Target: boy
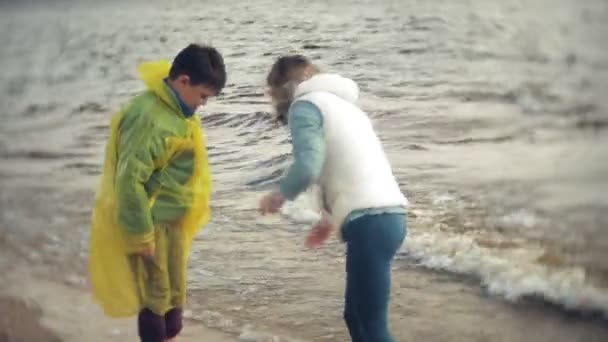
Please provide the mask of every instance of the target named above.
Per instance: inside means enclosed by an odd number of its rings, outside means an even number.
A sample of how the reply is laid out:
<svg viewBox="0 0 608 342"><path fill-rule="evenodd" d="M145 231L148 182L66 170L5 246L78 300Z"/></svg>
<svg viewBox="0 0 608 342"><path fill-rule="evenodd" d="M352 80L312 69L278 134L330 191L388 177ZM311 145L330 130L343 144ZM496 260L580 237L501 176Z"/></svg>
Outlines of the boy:
<svg viewBox="0 0 608 342"><path fill-rule="evenodd" d="M213 47L191 44L180 52L171 64L166 61L143 63L137 71L148 89L130 101L124 109L113 118L101 184L96 196L92 225L89 267L94 298L110 317L123 317L138 314L138 331L142 342L159 342L173 339L182 329L182 314L186 293L186 270L190 244L197 230L208 221L210 214L209 204L210 184L205 143L199 120L194 114L197 108L219 93L226 84L226 71L221 54Z"/></svg>

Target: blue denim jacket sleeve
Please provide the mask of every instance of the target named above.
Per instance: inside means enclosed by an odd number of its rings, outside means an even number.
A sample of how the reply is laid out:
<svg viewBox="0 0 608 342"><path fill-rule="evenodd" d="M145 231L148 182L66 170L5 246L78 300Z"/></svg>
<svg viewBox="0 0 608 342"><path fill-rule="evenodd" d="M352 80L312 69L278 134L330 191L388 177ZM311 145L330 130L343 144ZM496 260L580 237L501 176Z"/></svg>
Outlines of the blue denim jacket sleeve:
<svg viewBox="0 0 608 342"><path fill-rule="evenodd" d="M312 103L307 101L297 101L291 107L288 114L288 123L292 141L292 152L294 160L289 168L287 173L280 183L280 190L283 196L290 200L293 200L310 186L316 182L320 175L325 156L325 144L323 130L323 117L318 107Z"/></svg>

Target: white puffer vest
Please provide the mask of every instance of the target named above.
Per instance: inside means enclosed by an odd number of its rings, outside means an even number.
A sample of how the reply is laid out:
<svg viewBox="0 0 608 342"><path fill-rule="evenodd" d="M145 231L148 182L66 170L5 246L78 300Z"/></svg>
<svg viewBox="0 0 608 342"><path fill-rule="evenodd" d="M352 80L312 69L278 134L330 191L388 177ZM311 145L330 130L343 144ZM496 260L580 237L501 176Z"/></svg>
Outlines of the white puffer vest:
<svg viewBox="0 0 608 342"><path fill-rule="evenodd" d="M358 85L353 81L335 74L319 74L300 84L295 93L295 101L309 101L319 108L323 116L323 125L326 148L325 162L319 181L325 203L331 212L334 223L337 227L342 226L344 220L353 210L399 206L407 207L408 201L400 190L380 141L376 134L368 117L355 103L359 95Z"/></svg>

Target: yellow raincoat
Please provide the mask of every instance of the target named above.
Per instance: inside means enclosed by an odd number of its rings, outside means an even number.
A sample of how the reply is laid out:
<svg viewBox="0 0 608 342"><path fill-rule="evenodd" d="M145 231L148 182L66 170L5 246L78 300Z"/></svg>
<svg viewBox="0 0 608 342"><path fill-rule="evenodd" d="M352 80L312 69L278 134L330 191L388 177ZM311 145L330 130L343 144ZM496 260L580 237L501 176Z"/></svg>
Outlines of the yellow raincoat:
<svg viewBox="0 0 608 342"><path fill-rule="evenodd" d="M172 65L166 61L141 64L137 71L149 90L136 97L112 119L100 187L97 192L93 211L90 244L89 269L93 297L109 317L124 317L136 314L145 307L161 315L173 307L183 306L185 299L187 261L192 240L199 228L209 221L210 176L203 133L196 116L188 118L181 111L178 100L164 81ZM134 253L149 245L155 245L156 251L154 260L146 261Z"/></svg>

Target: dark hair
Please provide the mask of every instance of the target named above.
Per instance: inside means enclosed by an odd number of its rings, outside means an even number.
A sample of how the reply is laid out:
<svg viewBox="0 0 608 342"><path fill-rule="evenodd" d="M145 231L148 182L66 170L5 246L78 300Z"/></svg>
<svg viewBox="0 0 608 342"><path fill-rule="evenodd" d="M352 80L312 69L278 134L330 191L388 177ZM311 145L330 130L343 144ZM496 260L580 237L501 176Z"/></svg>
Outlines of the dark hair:
<svg viewBox="0 0 608 342"><path fill-rule="evenodd" d="M173 80L181 75L185 75L189 76L192 85L206 85L211 87L218 93L223 89L226 83L226 72L223 57L215 48L196 44L190 44L178 53L174 60L168 77Z"/></svg>

